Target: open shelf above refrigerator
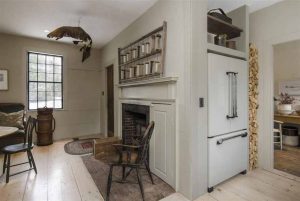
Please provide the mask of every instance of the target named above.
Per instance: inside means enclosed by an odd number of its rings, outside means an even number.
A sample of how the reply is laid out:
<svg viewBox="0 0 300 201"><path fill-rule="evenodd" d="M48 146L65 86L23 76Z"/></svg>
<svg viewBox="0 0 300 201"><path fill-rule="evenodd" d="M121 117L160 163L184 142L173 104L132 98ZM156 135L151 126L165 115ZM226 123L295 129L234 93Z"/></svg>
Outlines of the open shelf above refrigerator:
<svg viewBox="0 0 300 201"><path fill-rule="evenodd" d="M209 33L212 33L217 35L222 34L226 34L228 38L228 40L238 37L240 37L241 33L244 30L234 25L228 23L213 16L207 15L208 24L207 28Z"/></svg>
<svg viewBox="0 0 300 201"><path fill-rule="evenodd" d="M245 60L249 59L248 58L249 40L249 9L246 5L229 12L225 14L232 19L232 24L224 21L213 16L207 15L207 32L217 35L221 35L226 34L227 36L227 41L232 41L236 45L235 49L224 46L221 46L214 43L214 40L211 44L208 40L207 51L210 52L232 57L241 58Z"/></svg>

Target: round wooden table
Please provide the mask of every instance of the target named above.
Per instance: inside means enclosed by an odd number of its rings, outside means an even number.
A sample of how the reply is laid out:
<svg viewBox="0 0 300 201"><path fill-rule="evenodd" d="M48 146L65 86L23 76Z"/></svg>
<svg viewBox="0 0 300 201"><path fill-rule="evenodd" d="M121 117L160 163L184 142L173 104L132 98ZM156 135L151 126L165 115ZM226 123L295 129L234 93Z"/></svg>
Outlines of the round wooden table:
<svg viewBox="0 0 300 201"><path fill-rule="evenodd" d="M19 130L17 129L19 128L13 127L6 127L0 126L0 141L2 136L3 137L11 134ZM0 157L0 175L2 175L3 165L3 154L1 154Z"/></svg>
<svg viewBox="0 0 300 201"><path fill-rule="evenodd" d="M0 126L0 138L6 136L15 132L18 131L18 128L14 127L8 127Z"/></svg>

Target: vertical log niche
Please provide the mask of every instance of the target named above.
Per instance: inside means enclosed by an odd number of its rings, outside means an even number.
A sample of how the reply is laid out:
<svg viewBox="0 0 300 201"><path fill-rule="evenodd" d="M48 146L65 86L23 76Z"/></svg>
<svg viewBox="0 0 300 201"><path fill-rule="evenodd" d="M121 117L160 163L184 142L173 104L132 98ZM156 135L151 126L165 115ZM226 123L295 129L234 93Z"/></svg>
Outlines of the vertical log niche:
<svg viewBox="0 0 300 201"><path fill-rule="evenodd" d="M249 102L249 167L251 171L257 167L258 159L258 132L257 111L259 106L258 103L258 72L259 68L258 63L258 51L256 47L252 44L250 42L249 49Z"/></svg>

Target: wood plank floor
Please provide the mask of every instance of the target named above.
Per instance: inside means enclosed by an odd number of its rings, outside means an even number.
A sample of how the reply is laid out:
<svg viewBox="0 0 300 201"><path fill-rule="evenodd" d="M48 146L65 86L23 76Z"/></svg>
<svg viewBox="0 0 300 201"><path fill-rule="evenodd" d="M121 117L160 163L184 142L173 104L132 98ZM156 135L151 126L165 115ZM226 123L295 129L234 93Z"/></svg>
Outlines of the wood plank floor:
<svg viewBox="0 0 300 201"><path fill-rule="evenodd" d="M5 184L3 175L0 179L0 201L99 201L103 200L92 179L79 156L72 156L65 153L63 148L66 141L59 141L50 146L44 147L34 147L34 154L38 169L38 173L36 176L34 172L25 173L12 177L9 184ZM300 201L300 182L299 177L289 177L261 170L256 170L244 175L240 175L216 187L214 192L202 196L196 201L289 201ZM176 193L162 200L164 201L186 201L187 199L178 193ZM12 163L23 162L26 158L25 154L18 154L12 158ZM11 171L14 172L26 167L20 166Z"/></svg>
<svg viewBox="0 0 300 201"><path fill-rule="evenodd" d="M300 201L300 184L299 177L294 176L289 178L280 174L273 173L263 170L258 169L250 172L246 175L239 175L217 186L212 193L208 193L195 200L197 201ZM162 200L164 201L186 201L188 200L181 195L177 193Z"/></svg>
<svg viewBox="0 0 300 201"><path fill-rule="evenodd" d="M296 147L286 146L284 144L283 149L284 150L276 149L274 151L274 168L297 176L300 177L300 147Z"/></svg>
<svg viewBox="0 0 300 201"><path fill-rule="evenodd" d="M35 175L34 171L11 177L9 184L6 184L3 175L0 179L0 201L99 201L103 200L89 173L88 172L79 156L74 156L64 153L64 144L68 141L59 141L50 146L44 147L35 147L33 153L38 169L38 174ZM12 163L17 163L26 160L26 156L22 153L12 157ZM11 169L12 173L28 167L26 165L20 166Z"/></svg>

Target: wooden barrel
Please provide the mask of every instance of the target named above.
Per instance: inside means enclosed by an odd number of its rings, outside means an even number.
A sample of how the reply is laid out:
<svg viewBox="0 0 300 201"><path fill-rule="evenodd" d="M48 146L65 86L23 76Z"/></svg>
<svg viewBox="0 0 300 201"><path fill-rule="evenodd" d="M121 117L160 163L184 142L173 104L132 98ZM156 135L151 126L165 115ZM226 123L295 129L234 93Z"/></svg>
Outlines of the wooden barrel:
<svg viewBox="0 0 300 201"><path fill-rule="evenodd" d="M36 130L37 136L37 144L38 146L42 146L49 145L53 143L53 133L55 129L55 120L53 116L53 109L44 107L45 108L40 108L38 109L37 122Z"/></svg>

